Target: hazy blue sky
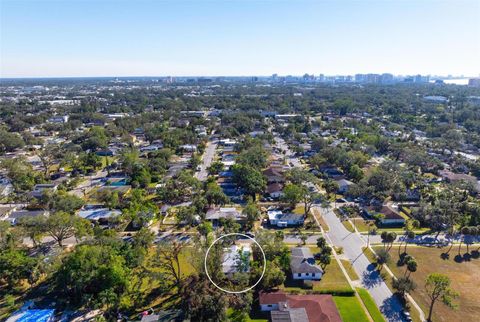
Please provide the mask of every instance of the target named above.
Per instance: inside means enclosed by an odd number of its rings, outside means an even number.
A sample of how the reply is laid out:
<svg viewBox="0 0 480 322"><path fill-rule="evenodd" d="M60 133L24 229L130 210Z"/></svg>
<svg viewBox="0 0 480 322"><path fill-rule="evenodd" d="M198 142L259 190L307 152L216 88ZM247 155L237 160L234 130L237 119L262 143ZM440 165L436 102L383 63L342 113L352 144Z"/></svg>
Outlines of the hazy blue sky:
<svg viewBox="0 0 480 322"><path fill-rule="evenodd" d="M206 1L80 0L35 1L17 0L0 0L0 41L1 77L75 76L210 75L255 75L319 73L330 74L348 74L368 72L390 72L396 74L455 74L476 75L480 74L480 0L439 0L303 1L257 1L253 0L233 1Z"/></svg>

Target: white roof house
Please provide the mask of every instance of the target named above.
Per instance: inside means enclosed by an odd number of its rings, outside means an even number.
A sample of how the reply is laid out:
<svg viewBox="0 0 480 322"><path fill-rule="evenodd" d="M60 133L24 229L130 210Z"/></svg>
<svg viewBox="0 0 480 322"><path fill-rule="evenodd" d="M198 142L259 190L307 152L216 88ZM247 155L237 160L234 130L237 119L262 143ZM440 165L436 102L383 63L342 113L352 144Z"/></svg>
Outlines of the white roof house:
<svg viewBox="0 0 480 322"><path fill-rule="evenodd" d="M245 272L249 272L249 259L252 252L250 246L246 244L242 244L241 246L237 245L233 245L229 247L224 249L224 253L223 257L222 268L223 273L228 274L232 274L240 271ZM242 267L240 252L247 260L246 267Z"/></svg>
<svg viewBox="0 0 480 322"><path fill-rule="evenodd" d="M269 220L270 224L276 226L280 227L295 226L302 225L304 222L304 216L299 214L289 213L283 213L282 211L278 210L269 210L267 213Z"/></svg>

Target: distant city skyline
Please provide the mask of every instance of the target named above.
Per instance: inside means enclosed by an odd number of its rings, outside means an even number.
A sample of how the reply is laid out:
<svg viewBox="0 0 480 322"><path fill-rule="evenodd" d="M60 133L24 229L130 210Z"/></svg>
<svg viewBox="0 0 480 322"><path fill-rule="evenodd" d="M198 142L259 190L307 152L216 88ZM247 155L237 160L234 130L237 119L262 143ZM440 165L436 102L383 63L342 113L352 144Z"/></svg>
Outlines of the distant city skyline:
<svg viewBox="0 0 480 322"><path fill-rule="evenodd" d="M269 76L273 74L300 76L304 74L347 75L374 73L390 73L396 75L430 75L479 77L480 70L480 0L465 0L383 1L379 0L353 1L150 1L73 0L68 1L0 0L0 77L41 77L204 76Z"/></svg>

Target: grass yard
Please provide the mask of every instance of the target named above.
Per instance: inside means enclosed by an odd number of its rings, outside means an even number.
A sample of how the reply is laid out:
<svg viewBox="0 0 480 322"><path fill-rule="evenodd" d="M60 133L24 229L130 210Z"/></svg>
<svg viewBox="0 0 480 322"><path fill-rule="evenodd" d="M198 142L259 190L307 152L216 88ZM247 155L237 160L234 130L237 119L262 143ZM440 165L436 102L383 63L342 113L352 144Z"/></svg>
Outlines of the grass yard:
<svg viewBox="0 0 480 322"><path fill-rule="evenodd" d="M368 247L364 247L363 250L363 252L367 258L371 263L375 263L376 261L376 256Z"/></svg>
<svg viewBox="0 0 480 322"><path fill-rule="evenodd" d="M342 264L346 271L352 281L354 280L358 280L359 278L352 265L350 261L346 259L341 259Z"/></svg>
<svg viewBox="0 0 480 322"><path fill-rule="evenodd" d="M362 288L356 288L357 292L362 300L363 303L367 309L374 322L384 322L386 321L376 304L371 296L366 289Z"/></svg>
<svg viewBox="0 0 480 322"><path fill-rule="evenodd" d="M397 233L397 235L403 235L405 231L404 228L400 227L378 227L377 230L377 235L381 234L384 231ZM430 230L430 228L422 228L414 230L415 234L421 234L428 233Z"/></svg>
<svg viewBox="0 0 480 322"><path fill-rule="evenodd" d="M318 222L324 231L327 232L329 231L329 227L327 223L325 221L323 217L320 212L316 209L313 209L312 212L316 219L317 217Z"/></svg>
<svg viewBox="0 0 480 322"><path fill-rule="evenodd" d="M192 257L192 250L189 248L184 248L182 252L179 257L179 261L180 267L182 274L182 276L188 276L195 272L195 268L193 266L191 261Z"/></svg>
<svg viewBox="0 0 480 322"><path fill-rule="evenodd" d="M293 211L294 214L300 214L300 215L305 213L305 209L304 205L297 205Z"/></svg>
<svg viewBox="0 0 480 322"><path fill-rule="evenodd" d="M268 319L257 318L253 318L253 319L249 316L245 319L243 319L243 315L239 314L243 312L236 311L232 308L228 308L227 311L227 316L229 320L230 321L234 322L238 321L247 322L268 322ZM265 312L255 312L253 313L258 313L266 316L270 316L269 315L268 311L266 315Z"/></svg>
<svg viewBox="0 0 480 322"><path fill-rule="evenodd" d="M317 282L314 282L314 290L323 292L328 293L344 292L348 292L352 290L344 274L336 260L332 256L332 260L330 264L324 269L325 273L321 280Z"/></svg>
<svg viewBox="0 0 480 322"><path fill-rule="evenodd" d="M450 259L442 259L441 254L447 251L449 247L441 248L433 248L418 246L412 246L408 247L408 253L416 258L418 265L417 272L411 274L411 278L417 283L417 289L411 294L427 315L428 313L429 300L424 289L425 279L428 274L438 272L446 275L450 277L452 281L452 288L459 293L459 297L455 302L460 305L457 310L452 310L439 302L435 304L433 316L433 321L473 321L477 320L480 313L480 292L478 292L478 286L480 283L480 258L472 258L468 261L458 262L453 259L458 254L458 246L453 248L450 253ZM393 247L390 252L392 258L391 262L388 266L396 276L403 276L405 268L397 266L398 256L398 247ZM466 247L462 252L462 256L466 249Z"/></svg>
<svg viewBox="0 0 480 322"><path fill-rule="evenodd" d="M342 223L347 230L352 233L356 232L355 231L354 228L351 223L347 220L343 220Z"/></svg>
<svg viewBox="0 0 480 322"><path fill-rule="evenodd" d="M358 217L354 219L351 219L352 223L354 223L355 226L359 232L368 232L369 228L369 225L367 224L371 223L373 224L372 227L373 228L375 227L374 222L373 220L365 220L365 219L361 217Z"/></svg>
<svg viewBox="0 0 480 322"><path fill-rule="evenodd" d="M361 304L356 296L333 296L333 299L338 309L343 322L368 322L369 320L361 305Z"/></svg>

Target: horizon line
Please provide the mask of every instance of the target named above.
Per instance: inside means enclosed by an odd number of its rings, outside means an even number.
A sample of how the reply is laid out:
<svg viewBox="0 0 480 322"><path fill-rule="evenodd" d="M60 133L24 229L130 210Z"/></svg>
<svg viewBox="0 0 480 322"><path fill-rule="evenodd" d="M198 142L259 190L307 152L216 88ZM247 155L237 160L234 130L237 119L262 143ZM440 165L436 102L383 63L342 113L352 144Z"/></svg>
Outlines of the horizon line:
<svg viewBox="0 0 480 322"><path fill-rule="evenodd" d="M479 78L480 74L476 75L457 75L451 74L445 75L412 73L414 74L396 74L385 72L386 73L381 73L367 72L369 73L339 74L312 74L306 73L302 74L287 74L283 75L277 74L263 75L257 75L253 74L249 75L140 75L136 76L132 75L124 76L116 76L112 75L104 76L14 76L0 77L0 80L27 79L71 79L94 78L200 78L198 77L207 78L217 78L221 77L230 78L238 78L253 77L270 78L274 75L277 77L302 77L306 74L310 76L318 77L322 75L325 77L339 77L344 76L367 75L378 75L389 74L395 77L422 76L445 78Z"/></svg>

